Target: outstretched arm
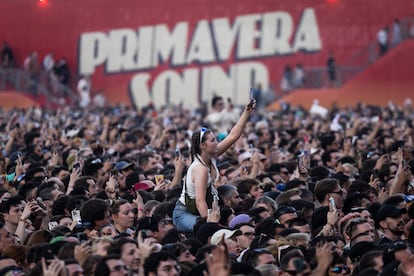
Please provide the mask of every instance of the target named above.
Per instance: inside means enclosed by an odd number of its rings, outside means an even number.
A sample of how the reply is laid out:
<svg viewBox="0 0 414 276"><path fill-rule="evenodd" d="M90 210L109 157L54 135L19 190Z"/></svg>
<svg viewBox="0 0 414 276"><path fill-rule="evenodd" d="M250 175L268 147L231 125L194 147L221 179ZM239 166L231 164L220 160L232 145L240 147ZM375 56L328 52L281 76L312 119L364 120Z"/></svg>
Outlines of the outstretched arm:
<svg viewBox="0 0 414 276"><path fill-rule="evenodd" d="M223 141L218 144L218 155L220 155L227 151L240 137L247 122L251 113L253 112L256 106L256 100L254 99L253 98L245 108L238 121L233 127L230 132Z"/></svg>

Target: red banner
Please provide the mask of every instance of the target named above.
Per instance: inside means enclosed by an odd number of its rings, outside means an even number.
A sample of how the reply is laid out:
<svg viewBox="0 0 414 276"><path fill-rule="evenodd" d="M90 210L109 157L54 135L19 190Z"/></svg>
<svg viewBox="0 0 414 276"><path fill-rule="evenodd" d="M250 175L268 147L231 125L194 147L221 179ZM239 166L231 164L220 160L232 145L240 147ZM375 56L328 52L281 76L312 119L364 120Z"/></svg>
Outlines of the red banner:
<svg viewBox="0 0 414 276"><path fill-rule="evenodd" d="M231 97L236 104L247 102L250 87L260 83L265 90L272 84L277 90L285 65L324 66L329 52L334 50L338 64L347 60L376 39L376 32L385 25L390 25L393 19L411 16L411 0L381 0L381 5L375 0L300 0L296 1L272 0L253 1L249 0L176 0L172 1L158 0L147 1L133 0L114 1L104 0L49 0L42 4L33 0L5 0L0 3L0 38L7 41L14 51L20 63L32 51L37 51L41 60L47 53L54 52L55 59L66 57L73 75L91 75L94 90L102 90L109 101L113 103L122 102L142 106L152 101L159 106L169 103L183 103L189 106L196 106L202 101L209 101L214 93L227 97Z"/></svg>

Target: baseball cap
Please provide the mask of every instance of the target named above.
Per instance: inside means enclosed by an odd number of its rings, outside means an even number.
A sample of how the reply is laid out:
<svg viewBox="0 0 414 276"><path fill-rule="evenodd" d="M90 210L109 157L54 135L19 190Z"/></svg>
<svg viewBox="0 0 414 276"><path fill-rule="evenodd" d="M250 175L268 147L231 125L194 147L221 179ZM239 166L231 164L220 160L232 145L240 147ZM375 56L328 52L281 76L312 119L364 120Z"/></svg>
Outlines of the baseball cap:
<svg viewBox="0 0 414 276"><path fill-rule="evenodd" d="M224 236L224 239L230 239L241 235L242 233L242 231L238 229L236 230L235 230L222 229L213 234L213 235L211 238L210 243L213 245L218 245Z"/></svg>
<svg viewBox="0 0 414 276"><path fill-rule="evenodd" d="M397 241L395 241L387 245L387 246L384 250L383 257L382 257L384 265L385 266L394 261L396 261L395 254L397 252L402 250L406 250L408 247L407 243L403 241L399 240Z"/></svg>
<svg viewBox="0 0 414 276"><path fill-rule="evenodd" d="M217 223L211 222L205 222L207 223L203 223L197 231L196 235L196 239L200 241L204 244L207 244L208 240L215 232L221 230L219 229L223 229L223 227Z"/></svg>
<svg viewBox="0 0 414 276"><path fill-rule="evenodd" d="M377 248L373 242L365 241L360 241L352 246L348 253L348 255L350 259L353 263L357 263L365 253L375 250Z"/></svg>
<svg viewBox="0 0 414 276"><path fill-rule="evenodd" d="M250 223L252 219L249 215L245 214L240 214L236 216L230 221L229 226L231 228L233 228L239 224L244 223Z"/></svg>
<svg viewBox="0 0 414 276"><path fill-rule="evenodd" d="M279 207L275 212L274 215L275 218L279 218L281 215L291 213L296 213L297 211L294 207L288 206L283 206Z"/></svg>
<svg viewBox="0 0 414 276"><path fill-rule="evenodd" d="M133 166L133 164L125 161L120 161L116 163L115 162L114 169L114 170L121 171Z"/></svg>
<svg viewBox="0 0 414 276"><path fill-rule="evenodd" d="M384 205L378 210L377 215L377 221L378 223L385 220L385 219L389 217L392 218L399 218L404 212L405 211L398 208L393 205Z"/></svg>
<svg viewBox="0 0 414 276"><path fill-rule="evenodd" d="M148 190L154 187L148 182L150 181L147 181L143 180L143 181L136 183L134 183L132 188L133 188L134 191L144 190Z"/></svg>

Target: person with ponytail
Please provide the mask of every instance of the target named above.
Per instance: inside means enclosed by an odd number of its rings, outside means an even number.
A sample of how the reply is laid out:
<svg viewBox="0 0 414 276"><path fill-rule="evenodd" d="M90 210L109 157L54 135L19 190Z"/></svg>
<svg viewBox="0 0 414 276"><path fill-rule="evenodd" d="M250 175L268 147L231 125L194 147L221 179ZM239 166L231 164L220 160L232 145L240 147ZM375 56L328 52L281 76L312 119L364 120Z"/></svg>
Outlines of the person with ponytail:
<svg viewBox="0 0 414 276"><path fill-rule="evenodd" d="M216 162L216 158L225 152L238 140L242 133L245 125L256 106L256 102L253 97L245 108L238 121L233 127L228 135L220 142L217 141L216 137L212 131L204 127L193 133L191 143L191 158L192 162L187 171L181 195L177 202L173 212L173 223L178 231L188 232L192 232L197 220L201 218L207 219L209 209L212 209L213 201L218 199L217 189L213 186L219 177L219 173Z"/></svg>

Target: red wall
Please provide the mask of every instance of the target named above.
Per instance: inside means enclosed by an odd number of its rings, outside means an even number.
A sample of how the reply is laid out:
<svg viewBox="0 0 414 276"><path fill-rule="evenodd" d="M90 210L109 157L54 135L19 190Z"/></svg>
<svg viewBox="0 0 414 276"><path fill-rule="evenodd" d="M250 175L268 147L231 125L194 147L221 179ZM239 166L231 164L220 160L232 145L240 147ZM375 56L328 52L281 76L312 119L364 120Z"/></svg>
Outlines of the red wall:
<svg viewBox="0 0 414 276"><path fill-rule="evenodd" d="M292 1L278 0L262 0L258 1L244 0L176 0L172 1L158 0L145 1L141 0L124 0L118 1L110 0L47 0L47 4L41 4L35 0L2 0L0 4L0 39L7 40L13 49L20 64L31 51L36 50L41 58L48 52L53 52L56 58L66 56L74 76L78 73L79 41L81 34L87 32L102 32L107 33L111 30L124 28L137 29L143 26L150 26L166 23L171 30L178 22L188 22L190 27L189 35L198 22L203 19L210 20L224 16L232 21L237 17L248 14L282 11L287 12L293 19L293 27L297 28L299 19L305 8L314 8L322 45L321 50L311 53L299 52L283 56L277 55L249 60L258 62L267 68L269 76L269 83L278 85L284 66L301 62L305 66L313 66L324 65L329 51L334 50L338 64L346 61L363 47L374 40L377 32L383 25L390 24L394 18L411 16L412 0L296 0ZM92 77L94 88L103 90L108 98L114 102L120 101L129 103L131 98L128 90L133 76L141 72L147 72L150 76L148 82L150 90L159 94L164 92L151 86L155 78L167 70L176 71L179 75L186 68L196 68L201 70L205 65L195 64L174 68L167 63L150 70L146 70L105 74L103 64L97 68ZM218 65L224 70L229 70L229 65L243 61L231 58L221 62L208 63L208 66ZM197 91L189 88L184 93L199 94L202 89L198 87ZM232 92L234 96L248 87L231 87L237 92ZM172 98L181 99L182 93L175 97L176 88L170 91ZM208 99L209 95L197 95L202 99ZM245 100L244 96L237 99L241 101Z"/></svg>

